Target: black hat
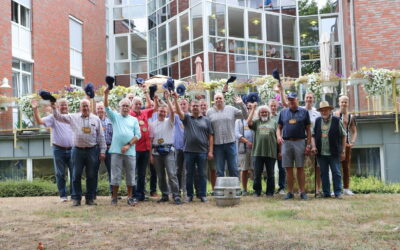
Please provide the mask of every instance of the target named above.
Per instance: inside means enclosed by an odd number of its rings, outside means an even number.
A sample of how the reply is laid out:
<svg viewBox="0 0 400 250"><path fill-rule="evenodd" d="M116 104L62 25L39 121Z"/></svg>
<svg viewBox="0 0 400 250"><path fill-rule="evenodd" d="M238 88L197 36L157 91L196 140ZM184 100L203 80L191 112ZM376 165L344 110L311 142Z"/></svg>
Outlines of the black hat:
<svg viewBox="0 0 400 250"><path fill-rule="evenodd" d="M85 86L85 90L84 88L86 94L91 98L94 98L95 94L94 90L94 86L93 83L89 83Z"/></svg>
<svg viewBox="0 0 400 250"><path fill-rule="evenodd" d="M106 76L105 80L108 86L108 89L111 90L113 88L115 80L115 78L111 76Z"/></svg>
<svg viewBox="0 0 400 250"><path fill-rule="evenodd" d="M136 82L138 85L142 85L144 83L144 79L142 78L136 78Z"/></svg>
<svg viewBox="0 0 400 250"><path fill-rule="evenodd" d="M45 90L41 90L40 92L39 90L39 94L43 100L49 100L51 102L56 102L56 98L55 97L51 95L51 93Z"/></svg>
<svg viewBox="0 0 400 250"><path fill-rule="evenodd" d="M170 91L174 91L175 90L174 81L171 77L169 77L166 83L163 84L163 88L164 88Z"/></svg>
<svg viewBox="0 0 400 250"><path fill-rule="evenodd" d="M257 92L252 92L248 94L246 100L247 98L247 102L252 103L259 102L259 97Z"/></svg>
<svg viewBox="0 0 400 250"><path fill-rule="evenodd" d="M275 68L272 73L272 75L276 80L280 81L280 76L279 72L277 68Z"/></svg>
<svg viewBox="0 0 400 250"><path fill-rule="evenodd" d="M155 93L157 90L157 86L158 85L154 84L150 86L149 89L149 94L152 101L154 98Z"/></svg>
<svg viewBox="0 0 400 250"><path fill-rule="evenodd" d="M183 96L185 93L186 88L184 84L182 83L178 85L176 89L176 92L181 96Z"/></svg>
<svg viewBox="0 0 400 250"><path fill-rule="evenodd" d="M237 77L236 76L232 76L227 80L226 84L228 84L235 81Z"/></svg>

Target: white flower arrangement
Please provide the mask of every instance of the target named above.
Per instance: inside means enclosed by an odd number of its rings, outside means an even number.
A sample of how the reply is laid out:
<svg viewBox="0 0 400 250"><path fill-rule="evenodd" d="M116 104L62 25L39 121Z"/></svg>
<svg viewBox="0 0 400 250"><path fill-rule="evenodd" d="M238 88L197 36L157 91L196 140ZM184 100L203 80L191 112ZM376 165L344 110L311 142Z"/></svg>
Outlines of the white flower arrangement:
<svg viewBox="0 0 400 250"><path fill-rule="evenodd" d="M17 100L19 109L26 117L27 118L33 123L33 109L31 105L31 103L32 99L37 98L37 95L35 94L30 94L22 97Z"/></svg>
<svg viewBox="0 0 400 250"><path fill-rule="evenodd" d="M360 72L363 74L364 78L368 80L363 85L363 86L365 90L368 94L370 96L376 96L384 94L387 89L389 88L390 93L392 91L392 87L391 82L393 78L392 71L391 71L387 69L379 69L367 68L363 67Z"/></svg>
<svg viewBox="0 0 400 250"><path fill-rule="evenodd" d="M68 103L69 113L75 113L80 112L80 102L85 96L86 95L84 91L80 89L69 89L71 88L65 90L62 96L66 99Z"/></svg>
<svg viewBox="0 0 400 250"><path fill-rule="evenodd" d="M323 92L323 87L321 83L321 77L320 73L313 73L311 74L305 75L298 78L295 82L296 87L301 84L304 84L308 91L312 92L317 99L321 99L320 98Z"/></svg>
<svg viewBox="0 0 400 250"><path fill-rule="evenodd" d="M144 102L145 96L145 95L142 89L136 85L127 88L123 86L116 86L110 91L109 98L109 104L112 109L118 109L119 107L119 103L122 99L126 97L127 94L131 93L135 96L140 97Z"/></svg>
<svg viewBox="0 0 400 250"><path fill-rule="evenodd" d="M259 86L257 86L257 90L260 96L260 100L266 102L264 103L268 103L269 100L275 97L275 92L273 91L273 87L272 87L267 83L264 84Z"/></svg>

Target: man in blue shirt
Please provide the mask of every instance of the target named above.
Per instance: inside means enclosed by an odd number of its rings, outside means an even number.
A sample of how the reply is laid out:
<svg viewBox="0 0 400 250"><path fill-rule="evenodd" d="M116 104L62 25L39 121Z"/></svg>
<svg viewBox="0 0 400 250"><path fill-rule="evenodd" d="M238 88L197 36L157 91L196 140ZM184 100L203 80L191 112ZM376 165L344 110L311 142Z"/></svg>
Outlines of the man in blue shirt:
<svg viewBox="0 0 400 250"><path fill-rule="evenodd" d="M288 192L284 198L287 199L293 199L294 197L293 191L294 179L293 173L296 166L297 170L297 181L299 186L301 199L308 199L305 190L304 157L305 154L309 154L311 150L311 124L309 114L307 110L298 106L297 93L290 92L287 97L288 99L289 108L286 108L281 111L278 122L277 137L278 143L282 145L282 165L286 170L287 176Z"/></svg>

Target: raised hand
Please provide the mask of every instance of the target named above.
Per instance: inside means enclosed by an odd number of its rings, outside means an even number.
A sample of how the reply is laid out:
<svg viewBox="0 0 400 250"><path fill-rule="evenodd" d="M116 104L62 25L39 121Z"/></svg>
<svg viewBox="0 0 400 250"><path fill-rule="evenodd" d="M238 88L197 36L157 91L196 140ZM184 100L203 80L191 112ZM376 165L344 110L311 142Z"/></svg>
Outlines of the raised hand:
<svg viewBox="0 0 400 250"><path fill-rule="evenodd" d="M33 109L39 108L38 107L38 103L36 99L32 99L31 101L31 105Z"/></svg>

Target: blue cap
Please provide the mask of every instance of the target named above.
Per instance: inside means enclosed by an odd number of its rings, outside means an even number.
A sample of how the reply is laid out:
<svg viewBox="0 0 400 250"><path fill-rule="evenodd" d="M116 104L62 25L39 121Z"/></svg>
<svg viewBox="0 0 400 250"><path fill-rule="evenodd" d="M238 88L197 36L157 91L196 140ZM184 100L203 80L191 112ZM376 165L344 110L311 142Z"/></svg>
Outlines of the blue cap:
<svg viewBox="0 0 400 250"><path fill-rule="evenodd" d="M259 97L257 92L252 92L248 94L247 97L247 102L252 103L259 102Z"/></svg>
<svg viewBox="0 0 400 250"><path fill-rule="evenodd" d="M113 88L115 80L115 78L111 76L106 76L105 80L108 86L108 89L111 90Z"/></svg>
<svg viewBox="0 0 400 250"><path fill-rule="evenodd" d="M243 103L247 104L247 96L249 95L246 94L242 96L242 99Z"/></svg>
<svg viewBox="0 0 400 250"><path fill-rule="evenodd" d="M163 84L163 88L169 90L169 91L173 91L175 90L174 81L170 76L167 81L165 81L167 82Z"/></svg>
<svg viewBox="0 0 400 250"><path fill-rule="evenodd" d="M142 78L136 78L136 82L138 85L142 85L144 83L144 79Z"/></svg>
<svg viewBox="0 0 400 250"><path fill-rule="evenodd" d="M56 98L55 97L51 95L51 93L45 90L41 90L40 92L39 90L39 94L43 100L49 100L51 102L56 102Z"/></svg>
<svg viewBox="0 0 400 250"><path fill-rule="evenodd" d="M297 97L297 93L295 92L290 92L287 94L287 98L290 99L298 98Z"/></svg>
<svg viewBox="0 0 400 250"><path fill-rule="evenodd" d="M154 84L150 86L149 89L149 93L151 100L153 100L155 95L155 93L157 90L157 86L158 85Z"/></svg>
<svg viewBox="0 0 400 250"><path fill-rule="evenodd" d="M95 94L94 91L94 87L93 83L89 83L85 86L85 90L84 88L86 94L91 98L94 98Z"/></svg>
<svg viewBox="0 0 400 250"><path fill-rule="evenodd" d="M186 88L184 84L182 83L178 85L176 89L176 92L181 96L183 96L185 93Z"/></svg>

